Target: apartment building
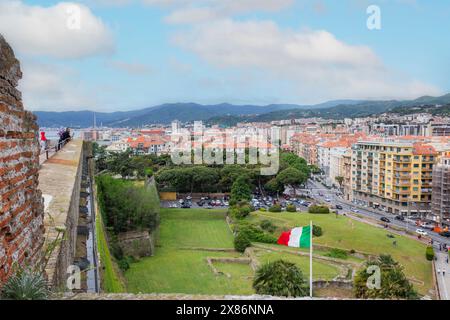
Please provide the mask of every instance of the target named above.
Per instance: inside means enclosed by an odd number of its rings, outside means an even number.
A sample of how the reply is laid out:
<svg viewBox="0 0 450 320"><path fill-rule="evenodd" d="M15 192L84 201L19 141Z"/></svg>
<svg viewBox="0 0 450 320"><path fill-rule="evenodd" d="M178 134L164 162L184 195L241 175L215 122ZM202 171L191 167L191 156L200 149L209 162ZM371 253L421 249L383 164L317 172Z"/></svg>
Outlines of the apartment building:
<svg viewBox="0 0 450 320"><path fill-rule="evenodd" d="M420 142L393 142L382 140L380 141L366 141L356 143L352 148L352 181L353 201L370 207L379 208L389 213L398 214L413 214L424 218L431 213L432 175L433 167L437 160L438 153L433 146Z"/></svg>
<svg viewBox="0 0 450 320"><path fill-rule="evenodd" d="M433 192L432 203L432 210L433 220L439 223L449 226L450 224L450 157L445 157L434 167L433 174L433 179L432 188Z"/></svg>
<svg viewBox="0 0 450 320"><path fill-rule="evenodd" d="M343 178L344 176L343 189L344 199L348 201L353 201L352 183L351 180L352 174L351 176L352 170L352 152L351 150L347 150L345 154L344 153L342 161L343 163Z"/></svg>

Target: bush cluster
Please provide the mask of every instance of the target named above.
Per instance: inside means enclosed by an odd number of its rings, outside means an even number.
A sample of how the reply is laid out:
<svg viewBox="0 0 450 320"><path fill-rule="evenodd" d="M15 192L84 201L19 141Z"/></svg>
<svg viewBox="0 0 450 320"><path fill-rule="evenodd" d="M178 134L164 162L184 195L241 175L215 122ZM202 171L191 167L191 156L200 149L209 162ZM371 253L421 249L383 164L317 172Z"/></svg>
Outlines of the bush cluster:
<svg viewBox="0 0 450 320"><path fill-rule="evenodd" d="M245 233L239 232L234 239L234 247L236 251L243 253L246 249L246 248L251 246L251 241L250 241Z"/></svg>
<svg viewBox="0 0 450 320"><path fill-rule="evenodd" d="M264 220L260 223L260 227L264 230L269 232L272 233L276 230L276 226L269 220Z"/></svg>
<svg viewBox="0 0 450 320"><path fill-rule="evenodd" d="M313 234L315 237L319 237L323 235L323 231L321 227L316 225L313 225Z"/></svg>
<svg viewBox="0 0 450 320"><path fill-rule="evenodd" d="M325 255L332 258L343 259L345 259L344 260L348 258L348 252L344 250L336 248L333 248L326 254Z"/></svg>
<svg viewBox="0 0 450 320"><path fill-rule="evenodd" d="M269 209L269 211L274 213L277 212L281 212L282 210L280 205L278 204L276 204L272 206Z"/></svg>
<svg viewBox="0 0 450 320"><path fill-rule="evenodd" d="M277 242L277 238L276 237L272 235L267 233L261 229L253 225L242 223L236 227L237 231L238 234L242 234L246 236L251 242L259 242L264 243L273 244Z"/></svg>
<svg viewBox="0 0 450 320"><path fill-rule="evenodd" d="M296 212L296 206L292 204L291 204L287 206L286 209L287 212Z"/></svg>
<svg viewBox="0 0 450 320"><path fill-rule="evenodd" d="M426 249L426 259L429 261L433 261L435 255L433 247L429 246Z"/></svg>
<svg viewBox="0 0 450 320"><path fill-rule="evenodd" d="M330 211L329 207L325 206L318 205L314 205L309 207L308 212L314 214L329 214L330 212Z"/></svg>

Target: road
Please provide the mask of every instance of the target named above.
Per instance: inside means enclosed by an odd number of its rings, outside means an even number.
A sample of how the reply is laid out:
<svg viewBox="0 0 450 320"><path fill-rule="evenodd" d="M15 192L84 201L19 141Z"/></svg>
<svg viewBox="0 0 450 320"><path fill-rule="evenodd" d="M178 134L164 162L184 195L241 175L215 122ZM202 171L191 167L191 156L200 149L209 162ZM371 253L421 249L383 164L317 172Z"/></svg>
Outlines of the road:
<svg viewBox="0 0 450 320"><path fill-rule="evenodd" d="M450 270L448 260L448 255L442 252L436 252L437 261L435 261L437 273L437 279L439 286L441 298L443 300L449 300L450 296Z"/></svg>
<svg viewBox="0 0 450 320"><path fill-rule="evenodd" d="M374 209L364 208L364 209L359 206L351 205L336 195L337 189L329 189L320 183L315 181L310 180L308 183L308 188L311 192L314 199L320 200L326 203L325 199L331 200L331 204L337 204L341 205L343 209L339 211L351 211L354 209L358 209L358 214L362 216L374 219L379 221L381 217L386 216L391 222L389 225L395 226L406 231L415 231L418 227L414 224L396 220L394 215L381 212ZM426 230L429 238L433 239L434 242L445 244L450 247L450 239L443 237L436 233L428 230ZM320 196L321 193L324 196Z"/></svg>

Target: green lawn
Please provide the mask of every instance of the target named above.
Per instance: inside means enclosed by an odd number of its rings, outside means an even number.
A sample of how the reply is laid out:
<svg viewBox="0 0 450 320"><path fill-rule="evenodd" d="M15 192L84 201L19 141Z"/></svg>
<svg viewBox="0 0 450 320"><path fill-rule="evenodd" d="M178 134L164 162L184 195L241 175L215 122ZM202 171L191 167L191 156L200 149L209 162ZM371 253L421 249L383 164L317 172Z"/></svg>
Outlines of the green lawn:
<svg viewBox="0 0 450 320"><path fill-rule="evenodd" d="M214 262L215 268L225 275L215 275L206 263L206 257L241 257L237 252L215 252L200 250L192 250L192 248L233 248L233 236L225 221L225 211L197 209L161 209L160 241L156 251L156 255L132 264L130 269L125 274L128 292L137 293L178 293L201 294L253 294L252 283L253 272L249 266L233 263ZM351 249L372 254L389 253L404 266L407 276L419 280L415 286L421 294L426 294L432 285L431 265L425 258L425 245L406 237L396 236L397 246L393 247L392 240L386 236L387 231L340 216L337 220L334 215L312 215L305 213L266 213L259 212L250 214L249 221L256 224L265 219L269 219L277 226L276 235L285 229L309 224L310 220L323 228L324 233L322 237L314 239L314 243L335 248ZM296 263L301 269L305 276L309 277L309 257L299 256L285 252L277 252L256 248L255 253L260 263L283 259ZM338 266L319 260L313 260L314 278L332 279L341 271ZM354 262L363 262L359 259L351 256L345 261ZM326 249L313 251L318 255L326 255ZM281 247L285 250L298 251L298 249ZM280 248L276 245L265 245L269 247ZM418 285L422 280L426 285Z"/></svg>
<svg viewBox="0 0 450 320"><path fill-rule="evenodd" d="M128 291L136 293L140 292L147 293L155 292L168 293L213 294L252 294L251 286L249 281L243 284L243 279L252 274L249 266L244 265L226 264L215 267L219 270L233 275L230 279L224 275L215 275L206 263L206 257L239 257L239 253L229 252L214 252L190 250L182 250L188 247L217 248L233 248L233 236L225 221L225 211L196 209L161 209L160 245L156 249L156 255L132 264L130 269L125 273L128 285Z"/></svg>
<svg viewBox="0 0 450 320"><path fill-rule="evenodd" d="M302 213L277 213L255 212L250 216L250 221L257 223L266 219L271 220L278 228L277 232L281 232L282 229L289 229L293 227L309 225L311 219L314 224L321 226L324 232L323 236L314 239L314 243L331 247L359 251L378 255L384 253L390 254L405 267L405 271L408 277L424 282L424 285L416 285L417 290L425 295L432 286L432 272L431 263L425 259L425 245L414 240L406 237L395 235L397 246L393 246L393 239L388 238L386 230L374 227L370 225L341 216L337 218L333 214L326 215Z"/></svg>

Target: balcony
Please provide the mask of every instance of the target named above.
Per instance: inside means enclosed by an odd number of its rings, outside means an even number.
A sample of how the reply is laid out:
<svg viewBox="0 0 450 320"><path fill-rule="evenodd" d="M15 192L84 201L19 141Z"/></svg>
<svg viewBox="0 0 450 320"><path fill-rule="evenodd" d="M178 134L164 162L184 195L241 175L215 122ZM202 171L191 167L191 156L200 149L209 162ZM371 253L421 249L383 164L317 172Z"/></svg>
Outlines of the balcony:
<svg viewBox="0 0 450 320"><path fill-rule="evenodd" d="M412 192L408 189L409 190L405 190L395 189L393 192L393 193L403 195L408 195Z"/></svg>
<svg viewBox="0 0 450 320"><path fill-rule="evenodd" d="M398 172L409 172L411 171L411 167L394 167L394 170Z"/></svg>

